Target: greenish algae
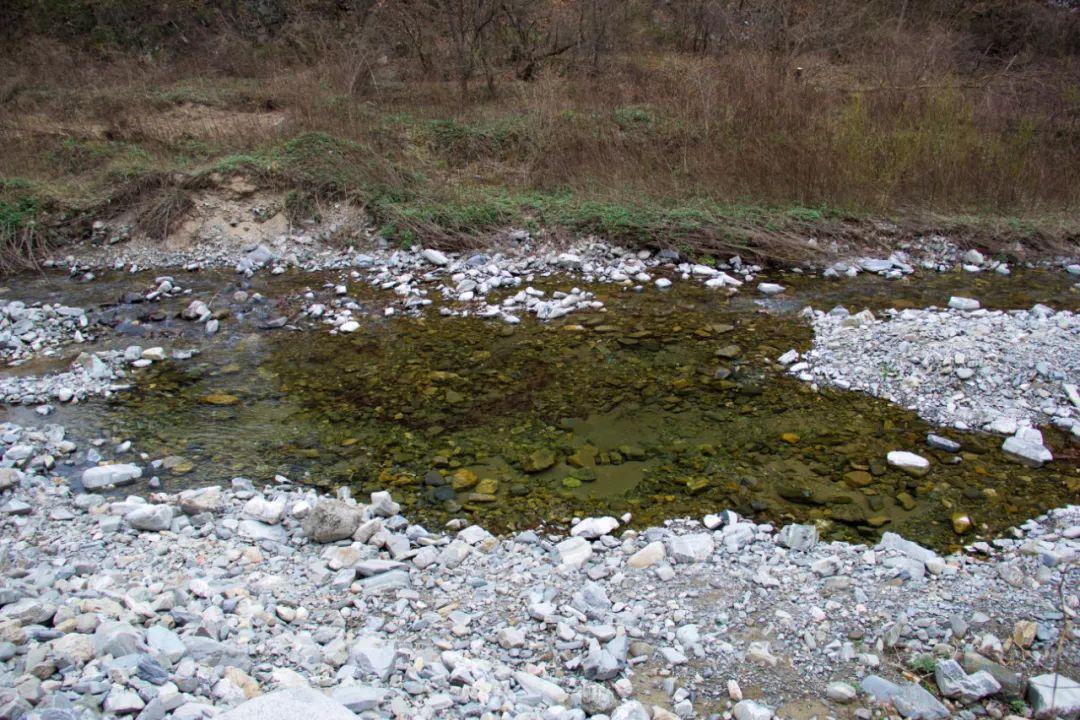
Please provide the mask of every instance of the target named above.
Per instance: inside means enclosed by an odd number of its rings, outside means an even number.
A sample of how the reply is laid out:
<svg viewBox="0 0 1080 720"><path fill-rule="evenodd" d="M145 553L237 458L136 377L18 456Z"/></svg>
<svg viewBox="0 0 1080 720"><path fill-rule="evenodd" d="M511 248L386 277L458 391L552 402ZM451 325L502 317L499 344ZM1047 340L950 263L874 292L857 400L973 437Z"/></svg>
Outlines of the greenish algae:
<svg viewBox="0 0 1080 720"><path fill-rule="evenodd" d="M389 488L412 519L438 526L452 517L466 517L499 532L567 522L574 516L631 513L638 527L730 508L761 521L819 523L828 537L866 541L889 529L942 549L992 533L1080 497L1080 474L1068 459L1034 471L1008 462L999 451L1000 439L974 433L944 432L964 444L958 457L925 447L925 435L935 428L890 403L838 389L814 392L769 361L789 348L808 349L812 330L792 312L816 293L857 308L890 291L903 301L905 285L875 283L824 284L792 276L789 296L763 301L740 295L731 300L700 288L680 286L665 294L592 288L613 311L512 327L478 319L438 317L375 320L355 334L334 337L322 330L248 337L224 356L157 365L142 374L134 390L115 397L101 420L119 437L134 437L151 456L176 455L194 460L195 468L180 477L166 477L167 487L191 486L242 474L261 482L279 473L327 490L346 485L360 493ZM932 459L930 475L916 479L884 466L888 450L910 449ZM975 525L967 535L956 535L951 518L958 512L969 514ZM206 396L236 396L235 405L207 405ZM1047 439L1056 451L1069 441L1050 430ZM908 286L908 292L925 305L924 290ZM1014 283L1018 292L1031 293L1031 284Z"/></svg>

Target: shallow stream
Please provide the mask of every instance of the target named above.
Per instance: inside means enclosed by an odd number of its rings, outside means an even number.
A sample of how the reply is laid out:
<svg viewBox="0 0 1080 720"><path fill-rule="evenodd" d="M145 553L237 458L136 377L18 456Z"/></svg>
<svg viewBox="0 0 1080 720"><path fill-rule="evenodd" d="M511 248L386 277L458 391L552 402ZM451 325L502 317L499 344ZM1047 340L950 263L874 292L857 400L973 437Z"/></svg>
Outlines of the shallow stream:
<svg viewBox="0 0 1080 720"><path fill-rule="evenodd" d="M788 274L769 278L790 287L786 294L766 300L747 290L731 298L689 283L638 293L611 286L589 286L608 310L544 323L526 317L517 327L490 320L441 317L433 307L422 318L380 316L392 297L354 282L349 295L376 311L354 334L337 336L304 320L276 330L264 327L275 316L298 317L305 288L327 303L336 274L261 275L249 281L229 272L177 273L192 295L153 303L132 302L152 286L153 274L110 273L86 284L57 274L9 278L3 298L57 302L85 307L100 324L93 349L159 345L202 350L191 360L163 362L132 373L134 388L111 397L58 408L46 421L63 424L76 439L109 438L100 453L112 459L111 445L131 439L135 451L170 460L157 472L166 491L247 476L259 484L278 474L327 490L347 484L358 494L389 488L411 518L434 525L462 516L501 532L567 521L571 516L631 513L639 526L731 508L762 521L818 521L833 538L868 539L890 529L939 549L999 532L1047 509L1080 500L1075 444L1050 429L1046 439L1058 460L1037 471L1011 463L1000 453L1000 437L936 429L902 408L854 392L813 391L770 361L789 349L809 349L812 330L797 314L807 304L819 309L944 306L952 294L979 298L985 308L1028 308L1039 301L1059 309L1080 309L1080 298L1064 273L1021 271L1010 277L944 273L888 282L873 275L833 282ZM220 334L210 338L177 314L195 297L223 312ZM915 479L885 465L890 450L911 450L932 459L929 475ZM59 358L4 371L22 373L64 368L81 348L68 346ZM963 443L958 456L927 448L924 437L932 430ZM5 417L26 424L42 424L31 408L9 407ZM952 517L968 513L976 525L963 537L954 531ZM536 287L569 290L574 280L551 277ZM238 290L265 295L262 302L237 302L232 295Z"/></svg>

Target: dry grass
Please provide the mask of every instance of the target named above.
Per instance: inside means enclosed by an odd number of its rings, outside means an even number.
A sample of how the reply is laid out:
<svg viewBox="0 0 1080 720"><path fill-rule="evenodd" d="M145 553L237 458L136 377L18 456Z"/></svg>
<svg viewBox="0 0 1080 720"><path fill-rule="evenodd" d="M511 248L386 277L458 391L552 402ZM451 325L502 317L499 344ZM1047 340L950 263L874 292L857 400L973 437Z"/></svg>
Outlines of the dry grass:
<svg viewBox="0 0 1080 720"><path fill-rule="evenodd" d="M68 208L91 213L137 208L142 231L163 236L184 212L190 189L212 173L243 173L289 192L289 211L300 216L326 198L357 200L402 241L418 237L461 241L471 234L511 224L541 224L576 232L600 232L640 242L689 243L704 251L774 246L796 249L807 232L826 238L864 234L870 218L888 218L917 229L951 225L954 232L999 233L1054 247L1076 241L1075 209L1080 205L1080 69L1071 55L973 64L965 37L950 29L889 27L869 40L782 54L746 44L706 55L680 53L655 43L608 55L599 76L553 65L531 82L514 81L504 69L496 96L461 97L457 83L420 74L407 61L378 63L349 45L309 48L310 63L264 58L257 62L251 45L222 39L202 56L152 64L124 54L104 64L71 47L42 39L17 58L0 58L0 177L26 179Z"/></svg>

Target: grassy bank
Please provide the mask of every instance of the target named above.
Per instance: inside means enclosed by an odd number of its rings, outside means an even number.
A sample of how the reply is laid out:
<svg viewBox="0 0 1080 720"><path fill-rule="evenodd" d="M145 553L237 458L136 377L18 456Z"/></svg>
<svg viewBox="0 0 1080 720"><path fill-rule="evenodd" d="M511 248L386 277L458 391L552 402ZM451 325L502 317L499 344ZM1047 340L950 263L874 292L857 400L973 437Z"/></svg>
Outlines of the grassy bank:
<svg viewBox="0 0 1080 720"><path fill-rule="evenodd" d="M571 48L520 78L518 41L501 34L484 39L486 84L461 85L436 17L424 26L426 46L405 44L395 15L349 31L350 15L327 27L325 11L290 16L258 40L232 33L207 14L199 35L154 35L157 51L137 55L130 46L150 41L136 36L40 34L0 59L6 82L0 89L0 228L11 247L86 236L92 220L133 216L136 231L155 238L184 217L194 195L236 175L274 193L292 220L318 219L327 203L348 202L364 208L392 241L459 244L515 226L568 234L594 233L630 243L686 247L701 255L733 251L780 257L808 252L806 239L891 242L921 232L942 231L993 249L1066 250L1080 239L1080 64L1070 29L1076 10L1025 1L1001 5L1020 26L1013 35L968 13L934 14L914 6L908 14L894 15L889 3L863 3L857 18L841 23L817 5L787 30L777 29L764 9L737 16L745 30L708 47L686 46L684 29L706 20L669 16L641 1L616 6L633 9L610 17L622 31L591 55L580 27ZM111 14L83 14L70 27L110 27ZM796 45L780 43L794 28L804 34ZM717 1L701 3L720 13L737 6ZM39 17L29 29L42 34L49 24Z"/></svg>

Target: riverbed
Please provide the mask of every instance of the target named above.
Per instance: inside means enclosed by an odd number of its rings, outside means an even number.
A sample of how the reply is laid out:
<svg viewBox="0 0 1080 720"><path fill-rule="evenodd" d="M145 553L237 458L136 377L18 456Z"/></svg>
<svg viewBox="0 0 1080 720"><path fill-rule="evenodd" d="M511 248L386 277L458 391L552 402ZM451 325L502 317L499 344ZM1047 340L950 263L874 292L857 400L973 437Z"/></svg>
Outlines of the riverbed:
<svg viewBox="0 0 1080 720"><path fill-rule="evenodd" d="M9 374L42 373L67 366L80 351L158 346L199 350L192 359L163 361L129 373L130 389L76 404L55 403L46 421L27 407L6 407L6 420L62 424L81 447L94 447L106 459L126 459L113 449L130 440L130 451L161 462L150 473L167 492L244 477L261 483L278 476L325 490L391 491L409 517L437 526L458 517L501 532L568 524L573 516L629 515L637 527L729 509L763 523L815 522L829 538L869 541L888 529L942 550L1001 532L1051 508L1077 502L1080 483L1070 439L1052 428L1043 429L1057 460L1041 468L1022 467L1003 457L999 436L937 428L904 409L861 393L810 386L789 375L775 360L788 350L806 351L812 342L812 328L799 314L803 307L867 309L944 306L952 294L978 298L986 309L1028 308L1039 302L1059 310L1080 310L1080 297L1064 272L1017 269L1008 277L985 273L929 273L893 281L870 275L831 281L790 272L760 278L785 285L785 293L767 298L749 291L730 295L689 283L639 290L556 275L534 281L545 294L578 286L603 302L603 309L543 322L530 316L513 325L490 319L442 316L438 302L417 314L384 315L393 293L346 280L346 293L361 309L357 332L336 334L303 313L307 305L340 297L341 273L260 273L251 278L220 270L174 273L188 293L145 301L156 273L103 272L89 282L54 272L8 279L3 298L63 303L87 309L96 340L5 371ZM933 462L929 475L915 478L885 464L888 451L915 451ZM212 335L180 314L196 298L212 305L221 328ZM928 433L944 434L962 445L957 454L927 447ZM62 470L77 484L85 453ZM970 517L970 527L955 524L957 515Z"/></svg>

